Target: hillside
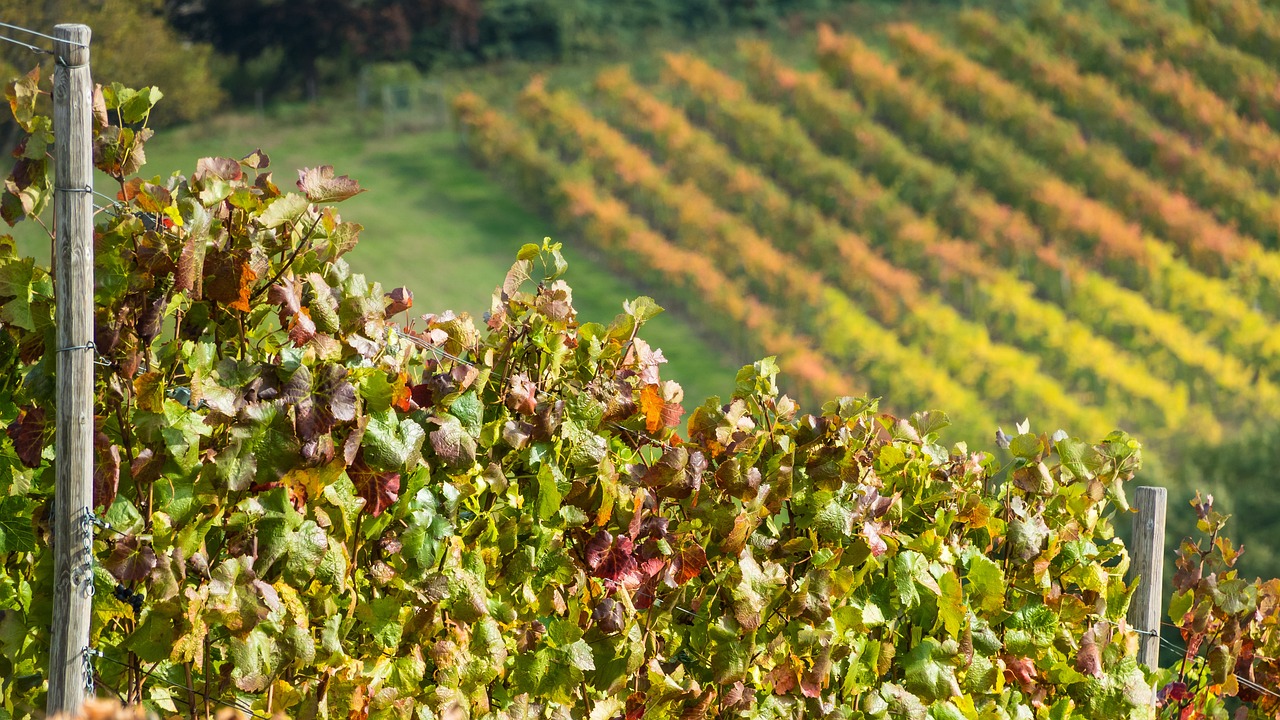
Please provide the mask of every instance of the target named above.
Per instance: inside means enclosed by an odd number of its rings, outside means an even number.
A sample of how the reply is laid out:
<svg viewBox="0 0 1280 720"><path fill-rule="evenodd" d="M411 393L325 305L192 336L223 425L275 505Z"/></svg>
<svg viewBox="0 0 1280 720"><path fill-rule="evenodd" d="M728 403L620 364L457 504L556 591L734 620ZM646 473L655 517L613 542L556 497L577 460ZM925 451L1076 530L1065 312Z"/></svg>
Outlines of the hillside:
<svg viewBox="0 0 1280 720"><path fill-rule="evenodd" d="M928 27L912 23L908 10L817 29L801 41L740 41L734 51L674 52L596 73L558 72L535 78L517 94L461 94L454 103L474 158L555 220L562 234L583 239L632 275L664 287L656 299L688 308L732 346L779 356L791 391L807 399L839 392L879 394L890 408L950 408L958 439L979 439L1024 417L1086 436L1123 426L1175 465L1181 448L1271 427L1280 417L1280 199L1280 98L1275 64L1249 52L1280 16L1250 0L1204 0L1190 16L1144 0L1110 0L1086 12L1054 2L1033 2L1025 13L998 15L979 9L927 14ZM1269 19L1245 39L1238 15L1248 11ZM1211 17L1222 26L1215 35L1197 23Z"/></svg>

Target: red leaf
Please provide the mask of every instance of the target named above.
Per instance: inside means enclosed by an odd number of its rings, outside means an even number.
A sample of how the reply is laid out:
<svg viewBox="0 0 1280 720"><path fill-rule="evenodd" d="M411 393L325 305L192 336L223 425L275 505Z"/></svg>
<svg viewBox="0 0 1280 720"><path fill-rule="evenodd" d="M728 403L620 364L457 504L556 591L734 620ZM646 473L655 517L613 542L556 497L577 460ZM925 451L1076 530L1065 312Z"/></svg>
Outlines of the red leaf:
<svg viewBox="0 0 1280 720"><path fill-rule="evenodd" d="M146 578L156 566L157 559L153 549L147 545L143 545L137 536L130 535L119 540L116 544L111 555L103 565L121 583L138 581Z"/></svg>
<svg viewBox="0 0 1280 720"><path fill-rule="evenodd" d="M699 575L708 564L705 551L700 545L695 542L683 548L675 560L677 564L677 570L675 580L677 585L683 585Z"/></svg>
<svg viewBox="0 0 1280 720"><path fill-rule="evenodd" d="M291 341L298 347L304 346L315 337L317 328L310 315L310 311L306 308L302 308L290 319L288 334Z"/></svg>
<svg viewBox="0 0 1280 720"><path fill-rule="evenodd" d="M773 684L773 692L777 695L783 695L787 694L797 686L798 682L797 674L789 658L781 664L775 667L768 676Z"/></svg>
<svg viewBox="0 0 1280 720"><path fill-rule="evenodd" d="M296 314L301 307L299 297L292 283L286 281L274 284L268 289L268 300L273 304L279 305L285 314Z"/></svg>
<svg viewBox="0 0 1280 720"><path fill-rule="evenodd" d="M863 528L865 538L874 556L879 557L883 555L887 550L887 543L882 539L880 531L884 529L882 523L870 521L864 521Z"/></svg>
<svg viewBox="0 0 1280 720"><path fill-rule="evenodd" d="M1095 677L1102 677L1102 662L1100 650L1090 633L1086 633L1083 639L1075 661L1075 669L1083 674Z"/></svg>
<svg viewBox="0 0 1280 720"><path fill-rule="evenodd" d="M13 443L18 457L24 465L30 468L40 467L46 426L45 417L45 411L41 408L21 409L18 416L7 428L7 432Z"/></svg>
<svg viewBox="0 0 1280 720"><path fill-rule="evenodd" d="M98 461L94 468L93 491L93 503L95 507L110 507L116 497L121 466L121 448L114 444L99 449Z"/></svg>
<svg viewBox="0 0 1280 720"><path fill-rule="evenodd" d="M411 308L413 304L413 294L407 287L398 287L385 294L389 302L384 313L388 318L399 313L404 312Z"/></svg>
<svg viewBox="0 0 1280 720"><path fill-rule="evenodd" d="M379 472L368 467L361 456L347 470L356 488L357 495L366 501L365 509L375 518L390 507L398 498L401 476L396 472Z"/></svg>
<svg viewBox="0 0 1280 720"><path fill-rule="evenodd" d="M1015 657L1007 655L1003 657L1005 665L1005 671L1009 679L1018 683L1024 692L1031 686L1035 684L1036 670L1032 659L1025 657Z"/></svg>
<svg viewBox="0 0 1280 720"><path fill-rule="evenodd" d="M231 158L211 157L207 157L197 160L196 170L192 177L193 181L200 182L210 175L229 181L239 180L243 178L243 173L239 162Z"/></svg>
<svg viewBox="0 0 1280 720"><path fill-rule="evenodd" d="M632 540L626 536L615 538L609 533L602 529L589 541L585 551L587 565L594 576L619 583L629 587L636 587L643 581L632 551L634 547Z"/></svg>

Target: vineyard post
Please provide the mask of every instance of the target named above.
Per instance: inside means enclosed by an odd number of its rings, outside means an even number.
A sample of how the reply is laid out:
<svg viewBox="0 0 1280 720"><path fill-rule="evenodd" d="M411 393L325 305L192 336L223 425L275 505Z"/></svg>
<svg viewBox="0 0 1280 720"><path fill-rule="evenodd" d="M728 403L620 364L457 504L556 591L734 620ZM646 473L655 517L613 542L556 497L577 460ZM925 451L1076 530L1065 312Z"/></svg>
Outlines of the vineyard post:
<svg viewBox="0 0 1280 720"><path fill-rule="evenodd" d="M92 462L94 366L93 319L92 172L91 124L93 97L89 60L90 27L80 24L60 24L55 27L56 64L53 91L55 144L54 202L55 230L55 319L57 340L56 377L56 485L54 509L54 594L47 714L78 712L92 683L89 646L92 590Z"/></svg>
<svg viewBox="0 0 1280 720"><path fill-rule="evenodd" d="M1167 491L1159 487L1142 486L1137 488L1133 504L1137 512L1133 517L1131 552L1131 574L1138 579L1138 585L1131 602L1127 617L1128 624L1140 633L1138 660L1153 670L1158 668L1160 620L1162 611L1162 592Z"/></svg>

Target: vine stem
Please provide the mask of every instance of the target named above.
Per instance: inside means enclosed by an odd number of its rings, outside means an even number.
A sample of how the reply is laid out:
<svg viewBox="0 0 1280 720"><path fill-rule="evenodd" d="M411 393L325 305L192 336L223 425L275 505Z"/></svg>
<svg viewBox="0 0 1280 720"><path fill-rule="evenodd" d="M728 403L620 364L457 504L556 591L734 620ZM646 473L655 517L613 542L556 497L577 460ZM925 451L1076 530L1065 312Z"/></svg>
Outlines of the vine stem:
<svg viewBox="0 0 1280 720"><path fill-rule="evenodd" d="M313 222L307 232L295 247L290 255L273 277L250 296L250 302L257 299L262 293L267 291L272 286L286 273L298 256L303 248L307 246L315 230L324 214L318 212Z"/></svg>
<svg viewBox="0 0 1280 720"><path fill-rule="evenodd" d="M196 697L192 679L191 662L189 661L183 665L187 687L189 715L190 720L195 720L196 716Z"/></svg>
<svg viewBox="0 0 1280 720"><path fill-rule="evenodd" d="M210 659L209 654L210 642L207 630L203 640L203 659L202 666L204 678L204 714L206 718L212 717L210 705L210 680L209 676L210 670Z"/></svg>

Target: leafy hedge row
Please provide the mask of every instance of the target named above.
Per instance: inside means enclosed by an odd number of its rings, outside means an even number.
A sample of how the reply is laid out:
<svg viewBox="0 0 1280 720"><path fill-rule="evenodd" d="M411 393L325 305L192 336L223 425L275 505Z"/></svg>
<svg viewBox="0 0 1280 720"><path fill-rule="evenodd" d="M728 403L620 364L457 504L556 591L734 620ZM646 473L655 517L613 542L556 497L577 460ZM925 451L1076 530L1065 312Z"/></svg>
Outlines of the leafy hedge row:
<svg viewBox="0 0 1280 720"><path fill-rule="evenodd" d="M817 143L873 173L884 182L899 182L898 195L923 212L929 211L951 230L982 249L991 264L1013 266L1034 281L1039 294L1062 306L1074 321L1053 320L1055 328L1077 327L1058 341L1076 345L1072 337L1086 328L1142 355L1142 372L1193 387L1192 399L1210 404L1218 411L1245 416L1258 412L1268 417L1280 401L1280 390L1266 378L1255 379L1242 361L1216 348L1210 339L1187 329L1178 318L1151 307L1142 296L1083 266L1077 257L1060 255L1026 215L999 204L986 192L961 179L955 172L912 151L897 135L875 121L867 110L851 95L834 88L820 73L799 73L785 65L761 43L747 45L751 86L759 96L789 108ZM1054 312L1021 301L1017 293L1005 293L995 304L1009 306L1032 326ZM1103 353L1093 360L1083 359L1078 362L1105 362L1112 353ZM1024 324L1016 321L1010 333L1026 332Z"/></svg>
<svg viewBox="0 0 1280 720"><path fill-rule="evenodd" d="M849 283L875 285L908 269L918 278L917 287L937 287L953 307L966 308L974 321L964 322L938 300L917 290L918 295L902 297L907 309L901 319L882 313L878 319L887 324L896 322L900 335L926 346L956 352L951 368L976 355L971 338L981 336L980 324L1000 342L1035 353L1044 364L1044 372L1059 378L1085 403L1097 406L1115 418L1126 417L1149 428L1175 428L1186 414L1186 393L1151 377L1138 362L1032 297L1028 287L1001 270L976 262L964 244L941 235L931 242L919 235L886 232L885 228L869 228L874 249L898 264L887 273L874 262L853 258L848 266L832 264L823 239L847 237L847 231L826 218L807 195L792 197L757 172L731 157L728 149L691 124L683 114L617 74L600 82L612 87L629 109L618 114L620 123L662 149L668 171L693 181L719 203L747 215L761 234L796 246L839 287L849 287ZM795 132L796 128L758 121L770 111L741 95L743 88L706 66L707 81L689 89L705 107L700 114L719 131L734 123L741 129L761 128L761 142L772 139L765 134L776 128ZM880 196L864 193L862 201L920 224L891 194L880 189ZM800 136L789 141L795 149L792 164L831 162ZM1026 382L1038 386L1044 383L1031 375ZM876 309L876 296L862 302ZM733 90L732 100L716 89ZM994 403L1000 400L998 393L987 393ZM1113 402L1122 393L1127 403ZM1094 361L1109 358L1105 366Z"/></svg>
<svg viewBox="0 0 1280 720"><path fill-rule="evenodd" d="M901 76L895 67L851 35L839 35L822 25L819 29L818 53L824 70L839 84L856 92L872 106L878 119L899 129L904 138L919 143L926 152L960 170L971 172L991 191L1010 205L1023 209L1043 227L1099 257L1108 274L1146 297L1154 306L1175 312L1189 328L1205 333L1225 349L1265 371L1272 379L1280 378L1280 338L1269 320L1244 299L1251 296L1248 278L1226 281L1196 272L1170 250L1101 202L1095 201L1053 175L1003 137L971 127L920 86Z"/></svg>
<svg viewBox="0 0 1280 720"><path fill-rule="evenodd" d="M1187 17L1151 0L1107 0L1107 4L1128 23L1130 32L1162 57L1197 74L1205 84L1221 97L1237 99L1239 112L1255 119L1267 122L1274 129L1280 130L1280 73L1259 58L1220 42L1204 28L1194 24Z"/></svg>
<svg viewBox="0 0 1280 720"><path fill-rule="evenodd" d="M1238 113L1232 102L1217 95L1191 72L1158 57L1154 48L1126 48L1121 36L1085 15L1066 10L1055 0L1037 4L1027 21L1060 52L1070 53L1083 71L1101 74L1143 102L1149 110L1166 123L1183 131L1230 162L1247 167L1265 188L1273 192L1280 188L1280 136L1265 123Z"/></svg>
<svg viewBox="0 0 1280 720"><path fill-rule="evenodd" d="M897 25L887 30L892 43L912 72L953 106L1018 140L1026 150L1063 174L1064 179L1080 183L1095 197L1104 197L1132 218L1182 249L1193 266L1211 275L1246 273L1257 285L1256 299L1266 311L1276 313L1280 302L1280 258L1221 224L1186 197L1170 191L1128 163L1119 148L1099 141L1087 140L1076 125L1056 116L1052 109L994 73L911 25Z"/></svg>
<svg viewBox="0 0 1280 720"><path fill-rule="evenodd" d="M1059 116L1089 130L1091 136L1115 145L1136 169L1145 170L1150 179L1142 193L1152 198L1159 197L1161 185L1182 193L1205 212L1241 229L1241 244L1256 239L1266 246L1275 247L1280 223L1280 206L1273 195L1261 189L1247 170L1229 163L1158 122L1141 103L1123 94L1106 78L1081 73L1072 60L1051 51L1043 40L1019 22L1002 22L988 13L976 10L963 13L958 18L966 52L1050 102ZM1173 226L1162 228L1144 213L1139 219L1174 240L1181 236ZM1135 208L1157 207L1152 199L1145 206L1125 199L1119 203L1133 213ZM1131 179L1125 181L1136 189L1145 187ZM1092 147L1092 155L1098 156L1098 146ZM1121 182L1119 171L1111 171Z"/></svg>
<svg viewBox="0 0 1280 720"><path fill-rule="evenodd" d="M1280 16L1273 10L1254 0L1188 0L1189 16L1198 24L1206 28L1219 40L1263 59L1274 65L1280 62L1280 51L1276 48L1280 40Z"/></svg>

